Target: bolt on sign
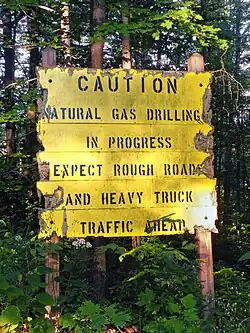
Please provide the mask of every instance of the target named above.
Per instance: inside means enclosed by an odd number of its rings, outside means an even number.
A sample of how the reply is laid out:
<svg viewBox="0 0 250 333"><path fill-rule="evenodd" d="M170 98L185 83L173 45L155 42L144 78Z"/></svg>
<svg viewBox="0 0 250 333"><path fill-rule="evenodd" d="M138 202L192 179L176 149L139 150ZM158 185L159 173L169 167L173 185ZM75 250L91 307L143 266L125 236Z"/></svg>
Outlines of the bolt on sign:
<svg viewBox="0 0 250 333"><path fill-rule="evenodd" d="M211 230L215 228L214 224L217 215L215 184L213 177L213 144L210 103L211 95L210 85L211 73L149 71L115 69L105 70L63 68L38 68L38 77L42 88L46 89L45 100L41 103L38 127L39 138L44 148L38 155L40 178L38 189L44 197L46 209L41 212L40 220L41 226L40 237L50 237L54 231L58 236L75 237L98 236L109 237L178 234L188 231L193 232L196 226L203 226Z"/></svg>

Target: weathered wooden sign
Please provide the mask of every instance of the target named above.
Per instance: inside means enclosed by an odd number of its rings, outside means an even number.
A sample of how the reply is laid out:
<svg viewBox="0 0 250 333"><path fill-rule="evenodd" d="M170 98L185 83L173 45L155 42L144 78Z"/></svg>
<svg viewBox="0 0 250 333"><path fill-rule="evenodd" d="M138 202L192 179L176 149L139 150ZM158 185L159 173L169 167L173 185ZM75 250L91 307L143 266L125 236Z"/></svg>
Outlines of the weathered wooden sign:
<svg viewBox="0 0 250 333"><path fill-rule="evenodd" d="M47 208L41 214L41 226L40 237L49 237L54 230L58 236L75 237L98 236L110 237L175 234L192 231L197 224L213 230L216 217L216 198L212 164L213 160L211 114L209 107L211 74L207 73L122 70L123 69L102 70L63 68L38 68L39 83L47 92L47 98L40 107L41 111L38 127L39 137L44 148L38 155L39 168L41 180L38 184L38 188L45 198Z"/></svg>

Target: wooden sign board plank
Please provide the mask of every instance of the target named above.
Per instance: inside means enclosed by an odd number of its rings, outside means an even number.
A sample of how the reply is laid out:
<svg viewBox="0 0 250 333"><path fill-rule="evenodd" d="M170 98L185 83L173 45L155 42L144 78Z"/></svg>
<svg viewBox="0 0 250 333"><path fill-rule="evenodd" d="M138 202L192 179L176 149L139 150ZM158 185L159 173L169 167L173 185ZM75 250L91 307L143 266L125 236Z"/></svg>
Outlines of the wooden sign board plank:
<svg viewBox="0 0 250 333"><path fill-rule="evenodd" d="M143 236L165 235L182 234L186 231L193 233L197 222L198 221L210 229L214 229L214 221L216 217L216 206L208 206L206 207L191 207L187 209L186 207L172 207L166 210L165 208L152 208L120 209L98 210L48 210L43 212L40 219L41 229L39 236L41 238L50 236L54 230L58 236L71 238L80 237L80 238L89 236L98 237L120 237Z"/></svg>
<svg viewBox="0 0 250 333"><path fill-rule="evenodd" d="M60 180L64 181L75 180L83 181L94 180L120 180L121 182L127 179L140 180L167 179L172 178L176 179L195 178L206 178L206 176L202 173L206 164L208 154L201 152L178 152L174 151L168 152L122 152L115 151L111 153L107 152L100 153L96 152L71 153L69 152L41 152L38 156L38 160L41 180L59 181ZM47 169L47 173L43 175L43 168Z"/></svg>
<svg viewBox="0 0 250 333"><path fill-rule="evenodd" d="M211 73L202 73L147 71L114 69L110 70L99 70L64 68L45 69L39 68L38 72L39 80L42 87L48 90L48 97L46 105L41 114L41 122L54 123L121 123L141 123L150 124L160 122L184 123L189 124L204 123L203 114L203 98L210 85Z"/></svg>
<svg viewBox="0 0 250 333"><path fill-rule="evenodd" d="M155 180L127 180L119 181L109 180L87 181L63 181L38 182L37 187L47 199L58 204L49 207L56 209L79 209L83 210L94 209L109 209L142 207L147 208L160 208L165 207L167 215L168 208L172 206L190 207L195 206L214 206L214 200L213 193L216 182L215 180L205 179L188 179L170 180L159 179Z"/></svg>
<svg viewBox="0 0 250 333"><path fill-rule="evenodd" d="M39 138L43 145L46 152L58 152L107 151L127 151L131 152L142 151L149 151L153 153L157 151L184 151L193 152L197 151L195 144L201 138L205 138L211 130L211 126L204 124L198 124L197 122L191 126L185 126L173 124L164 125L160 124L154 125L145 124L141 125L137 124L69 124L42 124L38 127L39 133Z"/></svg>

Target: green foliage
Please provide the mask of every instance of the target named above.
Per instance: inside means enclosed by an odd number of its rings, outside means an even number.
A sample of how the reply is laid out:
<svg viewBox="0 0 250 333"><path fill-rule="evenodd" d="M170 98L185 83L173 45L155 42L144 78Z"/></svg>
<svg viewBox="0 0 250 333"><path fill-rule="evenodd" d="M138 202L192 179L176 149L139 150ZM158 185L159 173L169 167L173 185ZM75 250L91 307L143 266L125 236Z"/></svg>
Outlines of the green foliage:
<svg viewBox="0 0 250 333"><path fill-rule="evenodd" d="M230 268L224 268L219 271L215 273L216 304L215 314L216 320L216 332L248 332L250 321L249 323L250 313L250 286L249 281L245 278L243 273L237 272Z"/></svg>
<svg viewBox="0 0 250 333"><path fill-rule="evenodd" d="M168 36L174 43L177 36L179 36L180 40L186 39L199 49L206 46L213 46L225 50L229 43L219 35L221 29L212 25L206 24L203 18L200 14L200 6L194 1L183 1L173 2L165 1L165 4L156 2L154 6L154 10L145 8L140 8L132 5L129 9L129 23L125 25L115 21L106 22L98 28L92 41L104 38L107 34L114 34L118 33L122 35L128 35L135 36L139 34L152 36L154 40L159 40L165 36ZM112 2L110 7L110 11L116 13L120 11L119 6L114 6Z"/></svg>
<svg viewBox="0 0 250 333"><path fill-rule="evenodd" d="M74 315L70 314L66 314L62 316L61 321L62 328L72 330L73 328L75 333L79 332L93 333L91 332L99 333L103 333L104 329L109 326L113 326L117 328L125 326L125 324L131 320L131 316L127 312L119 310L114 304L108 306L102 307L98 304L95 304L90 301L85 301L83 305L80 306Z"/></svg>

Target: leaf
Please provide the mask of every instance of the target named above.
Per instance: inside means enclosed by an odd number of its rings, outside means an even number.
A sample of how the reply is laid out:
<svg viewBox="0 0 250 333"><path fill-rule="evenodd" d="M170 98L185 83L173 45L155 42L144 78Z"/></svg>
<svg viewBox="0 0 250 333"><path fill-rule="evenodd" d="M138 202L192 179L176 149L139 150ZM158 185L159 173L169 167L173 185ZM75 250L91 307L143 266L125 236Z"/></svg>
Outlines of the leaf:
<svg viewBox="0 0 250 333"><path fill-rule="evenodd" d="M74 328L75 324L75 322L71 314L66 314L62 316L61 316L60 320L60 324L64 329L66 328L70 329Z"/></svg>
<svg viewBox="0 0 250 333"><path fill-rule="evenodd" d="M179 313L180 311L180 306L177 304L173 303L169 303L168 308L169 306L169 310L173 313Z"/></svg>
<svg viewBox="0 0 250 333"><path fill-rule="evenodd" d="M52 269L46 266L40 266L36 268L38 269L37 270L38 274L43 275L43 274L47 274L51 273L52 270L50 270Z"/></svg>
<svg viewBox="0 0 250 333"><path fill-rule="evenodd" d="M0 276L0 290L7 290L9 288L9 284L4 276Z"/></svg>
<svg viewBox="0 0 250 333"><path fill-rule="evenodd" d="M39 302L41 304L46 306L47 305L54 305L55 303L51 295L45 292L43 292L39 293L36 297L37 302Z"/></svg>
<svg viewBox="0 0 250 333"><path fill-rule="evenodd" d="M126 323L131 321L131 319L132 319L130 314L125 312L117 312L115 317L114 324L116 326L121 327L125 326Z"/></svg>
<svg viewBox="0 0 250 333"><path fill-rule="evenodd" d="M16 298L14 297L19 297L24 295L23 290L19 288L14 286L10 286L7 290L7 296L11 298L11 297Z"/></svg>
<svg viewBox="0 0 250 333"><path fill-rule="evenodd" d="M188 250L186 251L192 250L196 248L196 245L192 243L189 243L183 246L182 247L183 250Z"/></svg>
<svg viewBox="0 0 250 333"><path fill-rule="evenodd" d="M139 300L138 304L141 305L147 305L151 303L155 298L155 295L153 291L147 288L146 288L145 292L141 292L139 295Z"/></svg>
<svg viewBox="0 0 250 333"><path fill-rule="evenodd" d="M51 253L57 253L62 250L62 247L60 245L56 244L50 244L50 246L48 248L48 252Z"/></svg>
<svg viewBox="0 0 250 333"><path fill-rule="evenodd" d="M156 32L152 34L152 36L155 40L159 40L160 38L160 31L159 30L157 31Z"/></svg>
<svg viewBox="0 0 250 333"><path fill-rule="evenodd" d="M185 297L181 298L181 303L182 303L184 307L189 309L195 307L197 302L196 301L194 298L195 297L191 294L186 295Z"/></svg>
<svg viewBox="0 0 250 333"><path fill-rule="evenodd" d="M241 261L250 260L250 251L247 252L240 257L238 261Z"/></svg>
<svg viewBox="0 0 250 333"><path fill-rule="evenodd" d="M30 286L31 285L32 287L36 287L36 288L40 287L41 282L42 282L39 275L35 274L31 274L33 275L29 275L27 279L27 280Z"/></svg>
<svg viewBox="0 0 250 333"><path fill-rule="evenodd" d="M126 249L124 247L120 247L120 246L114 243L111 243L104 246L101 246L100 249L104 252L108 251L109 250L113 251L113 252L118 254L120 255L126 252Z"/></svg>
<svg viewBox="0 0 250 333"><path fill-rule="evenodd" d="M92 315L100 312L100 305L98 304L94 304L93 302L89 301L85 301L83 306L81 308L82 312L87 315L89 316L93 316Z"/></svg>
<svg viewBox="0 0 250 333"><path fill-rule="evenodd" d="M19 308L15 306L10 306L3 310L1 315L0 318L0 326L4 326L10 324L18 324L22 319L22 318L20 314Z"/></svg>
<svg viewBox="0 0 250 333"><path fill-rule="evenodd" d="M165 20L162 24L161 22L161 26L167 29L168 30L172 28L173 24L173 22L169 20Z"/></svg>
<svg viewBox="0 0 250 333"><path fill-rule="evenodd" d="M99 332L103 332L105 323L105 319L104 316L98 313L94 313L96 314L92 314L91 318L90 318L92 322L93 327L95 330L95 331Z"/></svg>

